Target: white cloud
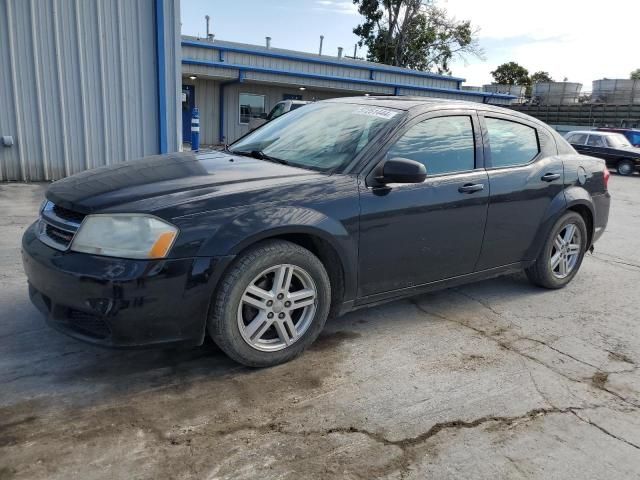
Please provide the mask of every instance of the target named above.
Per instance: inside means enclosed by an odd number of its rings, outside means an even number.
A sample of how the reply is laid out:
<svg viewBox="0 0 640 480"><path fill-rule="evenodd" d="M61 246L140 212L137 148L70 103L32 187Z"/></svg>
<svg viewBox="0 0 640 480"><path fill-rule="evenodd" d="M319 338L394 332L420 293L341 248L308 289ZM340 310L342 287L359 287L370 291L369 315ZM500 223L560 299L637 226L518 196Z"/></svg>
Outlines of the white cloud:
<svg viewBox="0 0 640 480"><path fill-rule="evenodd" d="M352 1L348 0L316 0L315 3L316 5L313 9L317 11L321 11L341 14L354 15L358 15L357 7Z"/></svg>
<svg viewBox="0 0 640 480"><path fill-rule="evenodd" d="M488 83L491 79L489 72L502 62L514 60L532 71L542 70L549 71L556 80L567 79L583 83L583 90L591 90L591 81L605 76L611 78L619 77L627 78L631 70L640 67L640 60L631 53L632 47L638 43L637 23L640 16L640 0L613 0L605 4L567 0L537 0L533 2L519 2L499 0L440 0L439 4L447 8L450 14L459 19L469 20L480 29L480 43L492 46L486 49L487 62L473 60L466 68L462 62L457 62L453 69L454 74L468 78L468 84Z"/></svg>

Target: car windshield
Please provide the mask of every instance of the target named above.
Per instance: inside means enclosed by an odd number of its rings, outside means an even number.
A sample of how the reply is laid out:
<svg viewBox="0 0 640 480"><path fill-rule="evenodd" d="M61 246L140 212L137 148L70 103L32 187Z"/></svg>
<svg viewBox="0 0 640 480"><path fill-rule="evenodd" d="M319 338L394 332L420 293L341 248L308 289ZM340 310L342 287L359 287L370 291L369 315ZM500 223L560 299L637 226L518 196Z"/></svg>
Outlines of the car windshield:
<svg viewBox="0 0 640 480"><path fill-rule="evenodd" d="M245 136L233 144L228 150L233 153L252 154L258 158L277 161L295 166L322 171L330 171L347 165L384 127L400 118L402 111L394 109L355 104L319 102L281 116Z"/></svg>
<svg viewBox="0 0 640 480"><path fill-rule="evenodd" d="M631 145L626 137L622 134L612 134L607 136L607 139L610 146L615 148L626 147L630 147Z"/></svg>

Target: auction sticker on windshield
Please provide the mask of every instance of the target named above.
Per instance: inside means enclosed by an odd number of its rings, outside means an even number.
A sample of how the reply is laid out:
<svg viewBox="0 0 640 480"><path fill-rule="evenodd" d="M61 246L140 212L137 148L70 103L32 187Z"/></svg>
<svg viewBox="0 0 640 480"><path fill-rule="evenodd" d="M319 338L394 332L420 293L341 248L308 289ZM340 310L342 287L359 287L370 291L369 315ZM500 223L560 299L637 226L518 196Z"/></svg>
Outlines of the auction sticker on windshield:
<svg viewBox="0 0 640 480"><path fill-rule="evenodd" d="M391 119L399 113L396 111L378 107L363 106L356 109L353 113L357 114L387 119Z"/></svg>

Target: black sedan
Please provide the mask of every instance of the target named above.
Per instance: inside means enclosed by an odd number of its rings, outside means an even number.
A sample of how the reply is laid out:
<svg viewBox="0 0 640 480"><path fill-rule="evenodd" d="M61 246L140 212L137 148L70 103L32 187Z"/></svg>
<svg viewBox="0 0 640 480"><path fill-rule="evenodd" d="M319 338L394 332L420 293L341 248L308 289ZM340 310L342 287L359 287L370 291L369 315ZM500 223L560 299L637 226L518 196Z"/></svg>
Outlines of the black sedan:
<svg viewBox="0 0 640 480"><path fill-rule="evenodd" d="M83 172L50 185L39 218L23 235L23 257L31 298L54 328L81 339L107 346L125 347L173 343L200 345L208 334L231 357L249 366L267 366L293 359L316 339L329 316L386 301L522 270L534 284L548 288L562 288L576 276L585 253L604 232L609 213L608 172L602 160L580 155L552 129L531 117L489 105L406 97L360 97L319 102L287 114L240 139L224 151L163 155Z"/></svg>
<svg viewBox="0 0 640 480"><path fill-rule="evenodd" d="M640 148L633 147L626 137L620 133L600 131L574 131L568 133L565 137L578 152L603 159L609 168L615 168L619 175L630 175L640 168Z"/></svg>

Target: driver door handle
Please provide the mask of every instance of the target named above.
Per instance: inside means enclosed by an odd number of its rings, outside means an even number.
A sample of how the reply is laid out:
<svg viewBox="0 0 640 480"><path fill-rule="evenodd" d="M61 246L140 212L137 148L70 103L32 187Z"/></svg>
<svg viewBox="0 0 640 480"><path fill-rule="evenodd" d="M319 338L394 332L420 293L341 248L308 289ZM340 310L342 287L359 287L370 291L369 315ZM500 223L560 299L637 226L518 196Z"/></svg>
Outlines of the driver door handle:
<svg viewBox="0 0 640 480"><path fill-rule="evenodd" d="M556 173L547 173L541 177L541 180L547 182L551 182L556 180L560 178L560 174Z"/></svg>
<svg viewBox="0 0 640 480"><path fill-rule="evenodd" d="M470 184L470 183L462 186L457 189L461 193L467 193L469 194L484 190L484 184Z"/></svg>

